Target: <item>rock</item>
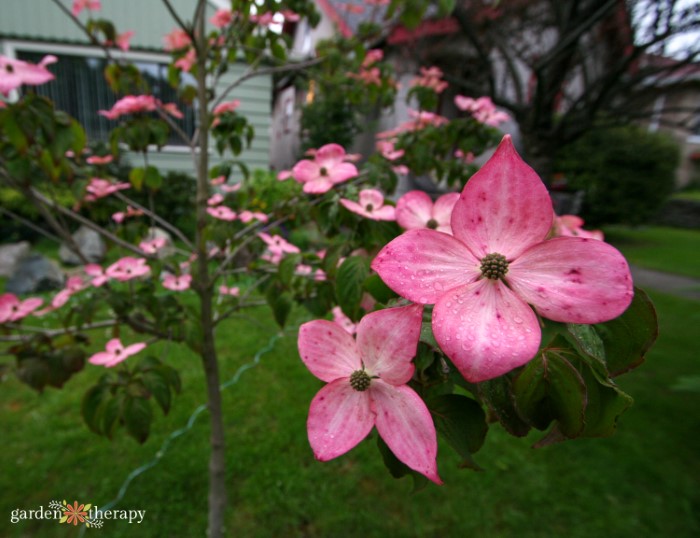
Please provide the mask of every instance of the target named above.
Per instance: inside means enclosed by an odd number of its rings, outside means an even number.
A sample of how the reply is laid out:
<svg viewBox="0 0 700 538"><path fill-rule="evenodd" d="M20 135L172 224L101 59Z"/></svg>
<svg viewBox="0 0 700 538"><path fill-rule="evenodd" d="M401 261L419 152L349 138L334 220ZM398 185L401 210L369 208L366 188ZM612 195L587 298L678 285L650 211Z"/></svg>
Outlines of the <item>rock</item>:
<svg viewBox="0 0 700 538"><path fill-rule="evenodd" d="M12 276L18 263L21 259L29 254L30 250L30 244L26 241L21 241L23 242L8 244L0 246L0 277L8 277Z"/></svg>
<svg viewBox="0 0 700 538"><path fill-rule="evenodd" d="M106 251L106 246L101 236L93 230L85 226L81 226L72 236L84 257L91 263L99 263L103 261ZM82 265L82 261L64 242L59 249L59 257L63 263L73 265Z"/></svg>
<svg viewBox="0 0 700 538"><path fill-rule="evenodd" d="M64 280L64 275L60 267L56 262L36 253L31 253L19 261L14 273L6 283L6 292L18 295L28 294L59 289L63 288Z"/></svg>

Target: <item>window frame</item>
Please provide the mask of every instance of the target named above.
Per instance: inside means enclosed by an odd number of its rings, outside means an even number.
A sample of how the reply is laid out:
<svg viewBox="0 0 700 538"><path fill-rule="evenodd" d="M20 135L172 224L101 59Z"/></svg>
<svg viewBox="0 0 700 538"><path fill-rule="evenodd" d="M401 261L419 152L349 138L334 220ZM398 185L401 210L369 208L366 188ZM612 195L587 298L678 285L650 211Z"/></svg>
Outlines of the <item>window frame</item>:
<svg viewBox="0 0 700 538"><path fill-rule="evenodd" d="M105 59L104 50L99 47L88 45L78 45L59 43L48 41L35 41L12 39L3 40L3 54L16 60L18 51L23 51L48 55L52 54L58 56L63 55L78 56L93 58ZM114 49L114 56L118 56L132 62L167 64L171 62L171 56L165 53L134 51L122 51ZM160 151L170 153L191 153L192 148L183 141L182 145L168 144L162 147ZM10 95L8 101L15 101L18 97L17 91L13 90Z"/></svg>

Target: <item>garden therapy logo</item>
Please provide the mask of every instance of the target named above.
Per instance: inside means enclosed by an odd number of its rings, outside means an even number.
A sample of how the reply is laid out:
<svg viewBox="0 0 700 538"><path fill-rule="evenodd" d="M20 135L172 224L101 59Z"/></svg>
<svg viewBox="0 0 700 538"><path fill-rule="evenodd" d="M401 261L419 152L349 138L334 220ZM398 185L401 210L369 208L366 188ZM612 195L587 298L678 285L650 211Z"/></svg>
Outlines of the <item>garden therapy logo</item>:
<svg viewBox="0 0 700 538"><path fill-rule="evenodd" d="M77 525L84 525L88 528L102 528L106 520L120 520L130 523L142 523L146 510L100 510L97 506L93 507L92 504L82 504L75 500L72 504L64 500L60 502L52 499L47 508L42 506L31 510L16 509L11 512L10 522L14 524L24 520L58 520L59 524Z"/></svg>
<svg viewBox="0 0 700 538"><path fill-rule="evenodd" d="M64 499L60 504L57 500L49 503L50 508L61 511L63 514L59 520L61 524L65 523L74 525L83 524L87 527L101 528L103 524L103 520L97 518L91 510L92 504L79 504L78 501L74 501L73 505L68 504Z"/></svg>

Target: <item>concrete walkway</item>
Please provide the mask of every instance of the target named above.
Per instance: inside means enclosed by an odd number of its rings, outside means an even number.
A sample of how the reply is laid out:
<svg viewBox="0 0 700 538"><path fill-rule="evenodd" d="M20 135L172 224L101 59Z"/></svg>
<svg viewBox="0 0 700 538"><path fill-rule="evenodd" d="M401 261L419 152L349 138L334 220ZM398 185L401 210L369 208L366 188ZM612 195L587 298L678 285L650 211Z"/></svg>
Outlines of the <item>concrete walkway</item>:
<svg viewBox="0 0 700 538"><path fill-rule="evenodd" d="M635 285L643 289L650 289L688 299L700 300L700 280L688 277L667 273L651 270L635 266L630 266L633 279Z"/></svg>

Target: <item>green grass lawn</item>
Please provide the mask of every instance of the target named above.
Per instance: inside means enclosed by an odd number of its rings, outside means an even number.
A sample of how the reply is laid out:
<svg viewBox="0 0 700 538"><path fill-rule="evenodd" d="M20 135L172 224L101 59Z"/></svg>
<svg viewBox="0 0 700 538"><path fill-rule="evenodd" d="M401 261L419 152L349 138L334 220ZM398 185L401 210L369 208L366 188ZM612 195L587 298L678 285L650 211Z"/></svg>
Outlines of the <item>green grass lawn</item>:
<svg viewBox="0 0 700 538"><path fill-rule="evenodd" d="M700 278L700 231L665 227L656 227L652 226L635 228L619 226L609 226L604 229L606 240L621 250L630 263L651 269L693 277Z"/></svg>
<svg viewBox="0 0 700 538"><path fill-rule="evenodd" d="M645 364L619 381L637 402L622 418L617 434L611 438L568 442L538 450L530 448L538 435L515 440L495 426L476 459L485 471L457 470L458 459L443 445L438 463L446 485L413 493L410 480L394 480L383 467L373 436L342 458L326 463L315 462L306 438L305 423L309 401L322 384L307 371L297 356L295 334L287 334L224 394L228 443L228 534L239 537L556 537L691 537L700 534L700 459L700 393L672 391L678 377L698 374L696 330L700 317L696 302L653 294L661 319L661 338ZM0 537L78 537L78 529L47 520L9 524L11 509L35 509L53 499L76 500L102 506L115 497L128 473L152 459L169 433L184 426L193 410L205 399L198 358L176 346L162 346L158 351L182 372L184 388L169 416L157 418L151 438L142 447L120 431L112 443L89 432L79 416L81 396L103 370L90 365L61 391L50 389L39 396L10 377L3 382L0 399L3 454L0 476ZM108 520L102 529L86 531L108 537L205 536L207 506L207 414L203 413L190 431L174 440L157 465L135 478L117 508L147 510L142 525ZM277 330L263 310L255 323L236 319L219 331L223 376L228 379L260 349Z"/></svg>

